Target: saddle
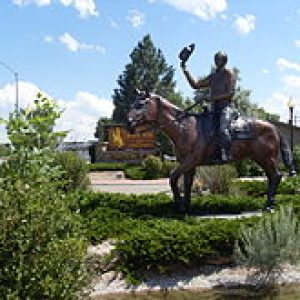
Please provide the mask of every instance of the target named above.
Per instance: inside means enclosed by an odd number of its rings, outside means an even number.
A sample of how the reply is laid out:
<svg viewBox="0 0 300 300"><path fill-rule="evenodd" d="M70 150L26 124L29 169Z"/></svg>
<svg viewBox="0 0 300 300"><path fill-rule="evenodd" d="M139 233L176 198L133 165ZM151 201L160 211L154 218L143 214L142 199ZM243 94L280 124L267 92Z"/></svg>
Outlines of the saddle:
<svg viewBox="0 0 300 300"><path fill-rule="evenodd" d="M229 129L231 136L232 141L235 140L245 140L254 139L254 133L252 129L252 125L253 119L245 116L240 116L237 112L233 112L231 116L231 120L230 122ZM198 120L199 128L200 126L203 134L207 141L215 137L215 125L213 121L214 120L214 116L213 112L212 112L207 109L205 109L203 113L195 114Z"/></svg>

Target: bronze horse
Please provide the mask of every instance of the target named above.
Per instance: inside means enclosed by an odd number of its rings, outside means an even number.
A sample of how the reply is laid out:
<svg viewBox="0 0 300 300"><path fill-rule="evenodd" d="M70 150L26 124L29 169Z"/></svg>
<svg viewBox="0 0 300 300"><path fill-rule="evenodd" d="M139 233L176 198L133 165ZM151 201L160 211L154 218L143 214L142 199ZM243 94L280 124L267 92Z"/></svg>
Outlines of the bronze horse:
<svg viewBox="0 0 300 300"><path fill-rule="evenodd" d="M174 201L177 209L184 212L190 212L191 194L191 189L194 177L196 165L207 165L211 164L211 159L214 155L216 148L214 140L206 138L200 116L196 114L187 113L160 96L143 92L138 92L137 96L130 109L127 117L128 123L128 129L132 131L139 125L148 125L158 128L168 137L172 140L174 147L175 153L179 166L172 171L170 175L170 183L174 198ZM295 173L292 154L285 140L275 126L268 122L259 120L251 120L251 125L253 138L246 140L233 140L231 149L233 161L237 161L246 158L250 158L259 164L266 173L268 180L267 200L265 208L269 210L275 205L275 196L277 188L282 176L278 169L278 153L280 149L284 163L289 169L291 174ZM178 186L178 179L183 175L184 177L184 194L182 199Z"/></svg>

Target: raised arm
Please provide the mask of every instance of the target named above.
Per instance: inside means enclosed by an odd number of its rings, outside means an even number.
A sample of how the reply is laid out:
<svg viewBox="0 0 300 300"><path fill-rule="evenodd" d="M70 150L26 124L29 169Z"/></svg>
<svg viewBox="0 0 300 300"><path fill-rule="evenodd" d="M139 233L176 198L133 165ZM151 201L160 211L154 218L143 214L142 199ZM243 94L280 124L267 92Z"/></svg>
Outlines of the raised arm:
<svg viewBox="0 0 300 300"><path fill-rule="evenodd" d="M181 64L181 67L183 72L191 87L195 89L201 89L199 88L209 87L209 81L208 77L207 77L203 79L195 80L188 70L187 69L185 64Z"/></svg>

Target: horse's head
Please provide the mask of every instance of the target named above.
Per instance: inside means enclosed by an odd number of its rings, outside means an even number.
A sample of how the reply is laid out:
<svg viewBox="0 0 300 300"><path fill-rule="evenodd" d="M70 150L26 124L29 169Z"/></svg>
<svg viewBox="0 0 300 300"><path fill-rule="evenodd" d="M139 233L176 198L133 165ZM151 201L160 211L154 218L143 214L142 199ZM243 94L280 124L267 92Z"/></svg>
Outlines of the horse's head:
<svg viewBox="0 0 300 300"><path fill-rule="evenodd" d="M156 96L152 95L148 92L142 91L136 91L136 97L134 101L131 106L127 116L127 128L129 132L133 133L138 125L139 126L155 123L157 118L157 105Z"/></svg>

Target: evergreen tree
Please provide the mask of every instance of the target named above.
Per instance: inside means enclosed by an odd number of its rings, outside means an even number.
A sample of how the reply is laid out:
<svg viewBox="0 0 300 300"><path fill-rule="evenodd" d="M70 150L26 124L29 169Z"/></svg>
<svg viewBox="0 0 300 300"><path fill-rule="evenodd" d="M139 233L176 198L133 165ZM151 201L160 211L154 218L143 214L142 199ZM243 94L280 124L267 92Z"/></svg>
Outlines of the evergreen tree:
<svg viewBox="0 0 300 300"><path fill-rule="evenodd" d="M131 103L135 100L135 89L137 88L154 92L164 97L168 97L168 95L174 92L175 82L173 78L174 76L174 68L167 64L161 50L156 48L153 43L150 35L146 35L133 50L130 55L131 62L126 65L123 74L120 75L117 82L119 87L115 89L112 97L115 106L112 117L115 122L124 123Z"/></svg>

